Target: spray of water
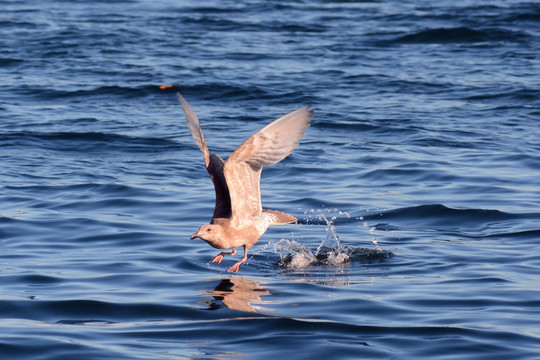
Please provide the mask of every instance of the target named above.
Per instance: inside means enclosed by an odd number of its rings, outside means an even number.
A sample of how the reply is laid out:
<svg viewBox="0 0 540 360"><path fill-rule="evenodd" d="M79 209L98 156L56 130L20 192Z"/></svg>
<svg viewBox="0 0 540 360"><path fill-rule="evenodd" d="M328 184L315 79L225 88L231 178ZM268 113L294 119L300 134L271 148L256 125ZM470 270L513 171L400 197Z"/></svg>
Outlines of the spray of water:
<svg viewBox="0 0 540 360"><path fill-rule="evenodd" d="M387 258L393 255L391 252L381 249L378 245L376 239L372 240L376 248L356 248L342 245L335 227L336 214L345 215L349 219L351 214L334 209L334 214L329 220L327 216L332 210L326 211L326 214L321 211L316 215L319 222L322 220L326 223L326 230L324 238L315 250L313 251L301 243L295 240L282 239L276 243L268 244L273 245L274 251L280 255L280 267L299 269L310 266L323 265L336 266L355 261L379 259ZM305 213L314 214L315 210L311 209ZM311 214L307 222L314 219ZM374 228L370 228L370 234L373 234ZM364 222L364 227L367 227L367 222Z"/></svg>

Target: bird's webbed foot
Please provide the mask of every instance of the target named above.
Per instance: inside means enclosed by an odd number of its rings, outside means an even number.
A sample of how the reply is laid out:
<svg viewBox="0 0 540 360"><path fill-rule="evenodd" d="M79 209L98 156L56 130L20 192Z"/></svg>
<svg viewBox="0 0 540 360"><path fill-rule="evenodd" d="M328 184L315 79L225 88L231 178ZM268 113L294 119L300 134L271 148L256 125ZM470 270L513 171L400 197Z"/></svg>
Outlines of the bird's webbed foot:
<svg viewBox="0 0 540 360"><path fill-rule="evenodd" d="M248 249L245 245L244 248L244 257L239 261L232 266L226 271L230 272L238 272L240 265L247 261Z"/></svg>
<svg viewBox="0 0 540 360"><path fill-rule="evenodd" d="M222 252L215 256L211 261L212 263L216 263L220 264L223 259L225 255L234 255L236 254L236 250L234 247L231 252Z"/></svg>

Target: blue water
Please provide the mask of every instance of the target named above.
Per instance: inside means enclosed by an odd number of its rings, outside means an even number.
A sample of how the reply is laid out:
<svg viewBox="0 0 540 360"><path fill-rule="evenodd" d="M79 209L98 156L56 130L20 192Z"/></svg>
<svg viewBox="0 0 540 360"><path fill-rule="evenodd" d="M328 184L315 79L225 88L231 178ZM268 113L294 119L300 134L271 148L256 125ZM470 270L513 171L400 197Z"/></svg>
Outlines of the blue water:
<svg viewBox="0 0 540 360"><path fill-rule="evenodd" d="M341 1L95 1L1 1L0 6L0 312L0 358L5 359L353 359L540 359L540 5L533 1ZM217 251L201 241L189 241L189 236L212 217L214 194L201 154L191 138L175 94L179 90L198 113L210 150L226 158L242 141L274 119L305 104L313 103L316 117L292 156L262 172L263 205L298 216L299 224L270 228L251 252L248 261L235 276L224 271L241 257L210 263Z"/></svg>

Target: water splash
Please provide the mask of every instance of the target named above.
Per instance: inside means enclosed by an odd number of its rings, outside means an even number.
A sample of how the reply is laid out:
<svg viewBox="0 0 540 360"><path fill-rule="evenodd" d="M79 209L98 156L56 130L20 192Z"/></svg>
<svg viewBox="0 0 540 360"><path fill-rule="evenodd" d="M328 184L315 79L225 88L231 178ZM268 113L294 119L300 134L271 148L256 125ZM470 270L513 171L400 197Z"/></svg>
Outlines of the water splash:
<svg viewBox="0 0 540 360"><path fill-rule="evenodd" d="M358 248L347 246L343 246L337 233L334 223L336 217L334 216L329 219L323 212L316 217L320 220L324 220L326 224L326 231L325 236L315 251L313 251L299 242L295 240L282 239L276 243L271 244L274 248L274 252L280 254L280 261L279 266L287 268L301 269L309 266L324 265L336 266L341 265L355 261L362 261L389 258L394 255L390 251L384 250L378 246L376 239L373 242L376 248ZM345 214L350 217L349 213L339 212L341 214ZM370 234L374 231L370 228ZM338 212L336 208L334 212Z"/></svg>
<svg viewBox="0 0 540 360"><path fill-rule="evenodd" d="M337 234L334 223L335 217L328 220L324 213L318 217L326 222L326 232L325 237L317 249L315 253L316 258L320 261L322 261L330 265L339 265L349 261L350 257L348 249L342 246L341 242Z"/></svg>
<svg viewBox="0 0 540 360"><path fill-rule="evenodd" d="M320 214L318 217L326 222L326 232L325 237L319 246L316 252L316 255L329 249L341 249L342 247L339 237L335 229L334 223L335 217L332 217L329 221L324 214Z"/></svg>
<svg viewBox="0 0 540 360"><path fill-rule="evenodd" d="M294 240L282 239L280 241L274 244L274 252L279 253L281 261L279 265L283 267L301 269L309 266L312 264L317 262L317 259L310 249L306 247L302 244Z"/></svg>

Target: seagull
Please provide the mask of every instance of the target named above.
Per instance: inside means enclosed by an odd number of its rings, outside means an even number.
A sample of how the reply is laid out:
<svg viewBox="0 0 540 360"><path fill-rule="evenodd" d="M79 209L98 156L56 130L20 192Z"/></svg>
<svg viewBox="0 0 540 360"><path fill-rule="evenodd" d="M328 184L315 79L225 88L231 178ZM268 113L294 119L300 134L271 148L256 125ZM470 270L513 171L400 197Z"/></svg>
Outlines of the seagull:
<svg viewBox="0 0 540 360"><path fill-rule="evenodd" d="M196 144L203 153L206 168L214 184L216 199L214 211L210 224L202 225L197 232L191 235L191 239L200 238L213 247L219 249L233 249L229 252L221 252L212 259L211 263L221 263L225 255L236 255L236 248L242 246L244 250L244 257L228 269L229 272L237 272L239 268L247 259L248 251L266 231L269 226L298 222L294 216L275 210L263 209L261 201L260 182L262 168L279 162L288 156L298 144L313 117L313 111L310 104L300 108L274 121L247 139L234 151L226 161L209 151L197 116L183 96L178 92L178 98L181 105L191 133Z"/></svg>

